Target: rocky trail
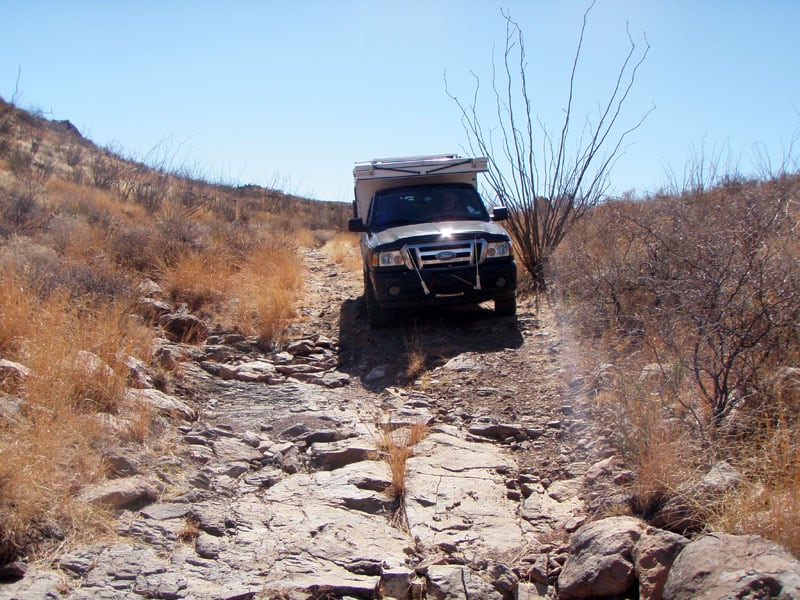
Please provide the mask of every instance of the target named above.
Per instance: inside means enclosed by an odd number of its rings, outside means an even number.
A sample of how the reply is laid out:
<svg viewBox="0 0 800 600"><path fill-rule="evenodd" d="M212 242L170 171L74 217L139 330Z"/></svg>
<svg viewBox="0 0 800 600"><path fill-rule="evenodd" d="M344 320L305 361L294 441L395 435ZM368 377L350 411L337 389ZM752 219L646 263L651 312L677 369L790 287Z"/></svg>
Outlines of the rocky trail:
<svg viewBox="0 0 800 600"><path fill-rule="evenodd" d="M164 342L158 354L161 363L175 361L182 378L169 395L151 388L145 371L138 394L164 415L164 427L175 427L173 452L152 464L125 447L111 457L117 477L85 492L85 499L117 508L114 538L62 549L46 563L21 568L25 575L0 585L0 598L159 598L236 599L257 598L433 598L658 597L673 556L689 541L628 516L586 522L624 500L623 487L633 476L619 467L605 440L608 432L594 424L551 309L521 303L517 318L499 318L483 307L402 316L399 327L373 332L366 326L360 278L318 250L308 250L306 300L281 352L263 351L253 340L212 330L201 346ZM413 429L421 439L408 439Z"/></svg>

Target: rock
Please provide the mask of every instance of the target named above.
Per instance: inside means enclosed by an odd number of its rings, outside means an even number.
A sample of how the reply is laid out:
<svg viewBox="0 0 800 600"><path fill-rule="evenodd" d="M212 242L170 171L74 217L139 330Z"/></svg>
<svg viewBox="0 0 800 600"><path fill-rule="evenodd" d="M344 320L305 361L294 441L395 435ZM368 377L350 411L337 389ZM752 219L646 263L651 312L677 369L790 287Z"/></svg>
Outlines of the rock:
<svg viewBox="0 0 800 600"><path fill-rule="evenodd" d="M414 448L414 455L408 459L406 484L409 494L406 504L406 515L410 532L422 545L433 547L445 542L447 548L472 557L480 546L482 556L503 556L525 546L529 539L526 534L531 528L517 517L518 503L506 498L505 475L514 466L514 460L504 448L496 445L474 442L441 432L432 433Z"/></svg>
<svg viewBox="0 0 800 600"><path fill-rule="evenodd" d="M201 531L198 535L195 541L195 550L199 556L209 559L217 559L219 556L221 548L221 542L219 537Z"/></svg>
<svg viewBox="0 0 800 600"><path fill-rule="evenodd" d="M4 565L0 565L0 582L5 582L18 580L24 577L28 571L28 565L21 561L17 560Z"/></svg>
<svg viewBox="0 0 800 600"><path fill-rule="evenodd" d="M24 577L19 579L7 579L0 581L0 600L21 600L25 599L60 600L63 596L63 577L57 573L28 569Z"/></svg>
<svg viewBox="0 0 800 600"><path fill-rule="evenodd" d="M182 503L164 503L160 504L154 504L144 508L140 511L142 515L148 518L156 520L170 520L185 517L192 509L191 505Z"/></svg>
<svg viewBox="0 0 800 600"><path fill-rule="evenodd" d="M137 287L138 291L146 298L159 298L163 296L164 292L162 287L152 279L146 278L140 282L140 283Z"/></svg>
<svg viewBox="0 0 800 600"><path fill-rule="evenodd" d="M101 483L84 489L79 495L79 499L87 503L99 505L114 509L134 508L146 505L154 501L161 491L159 486L149 479L137 474L136 476L105 481Z"/></svg>
<svg viewBox="0 0 800 600"><path fill-rule="evenodd" d="M337 469L349 464L367 460L376 453L374 446L357 441L343 440L343 441L327 443L315 443L311 445L308 452L310 457L310 462L315 468L330 469Z"/></svg>
<svg viewBox="0 0 800 600"><path fill-rule="evenodd" d="M172 313L173 309L169 304L158 299L150 298L142 298L138 303L135 309L136 314L150 322L157 321L160 317Z"/></svg>
<svg viewBox="0 0 800 600"><path fill-rule="evenodd" d="M378 589L381 598L388 598L405 599L411 597L412 587L416 581L416 577L413 571L401 567L400 569L386 570L381 569Z"/></svg>
<svg viewBox="0 0 800 600"><path fill-rule="evenodd" d="M456 565L431 565L426 575L427 581L427 598L434 600L467 600L471 598L492 599L501 599L505 596L482 577L482 573L476 572L466 566Z"/></svg>
<svg viewBox="0 0 800 600"><path fill-rule="evenodd" d="M520 508L520 515L540 531L546 534L562 529L578 514L583 510L583 502L576 496L562 496L556 487L556 495L563 500L556 499L548 494L541 483L534 484L528 496L523 502Z"/></svg>
<svg viewBox="0 0 800 600"><path fill-rule="evenodd" d="M189 515L192 520L196 522L201 530L213 536L219 537L224 536L228 528L235 526L235 520L231 514L228 506L221 502L210 501L199 503L192 506Z"/></svg>
<svg viewBox="0 0 800 600"><path fill-rule="evenodd" d="M72 365L75 370L83 373L88 376L99 376L109 378L114 378L114 373L113 369L94 353L83 350L80 350L73 355Z"/></svg>
<svg viewBox="0 0 800 600"><path fill-rule="evenodd" d="M548 597L548 586L546 583L536 582L526 583L520 582L517 586L514 598L517 600L546 600Z"/></svg>
<svg viewBox="0 0 800 600"><path fill-rule="evenodd" d="M519 579L508 565L504 563L494 563L489 569L489 573L494 587L507 596L511 595L518 583Z"/></svg>
<svg viewBox="0 0 800 600"><path fill-rule="evenodd" d="M321 384L328 388L337 388L347 386L350 382L350 376L335 370L322 375Z"/></svg>
<svg viewBox="0 0 800 600"><path fill-rule="evenodd" d="M208 328L202 320L195 316L186 312L179 311L160 316L157 320L158 324L162 327L166 336L170 341L190 344L203 342L208 336Z"/></svg>
<svg viewBox="0 0 800 600"><path fill-rule="evenodd" d="M0 420L5 420L10 422L14 422L18 421L22 414L23 401L13 396L0 393Z"/></svg>
<svg viewBox="0 0 800 600"><path fill-rule="evenodd" d="M131 356L127 356L125 363L129 373L127 379L129 386L140 389L146 389L154 387L152 378L148 372L147 365L142 361Z"/></svg>
<svg viewBox="0 0 800 600"><path fill-rule="evenodd" d="M383 378L387 375L389 367L388 365L381 365L373 368L365 375L364 379L364 383L374 383Z"/></svg>
<svg viewBox="0 0 800 600"><path fill-rule="evenodd" d="M451 359L442 366L443 369L456 372L475 371L480 371L480 363L475 359L465 355L460 355Z"/></svg>
<svg viewBox="0 0 800 600"><path fill-rule="evenodd" d="M595 485L611 478L618 461L615 456L610 456L591 465L584 475L587 486L595 486Z"/></svg>
<svg viewBox="0 0 800 600"><path fill-rule="evenodd" d="M486 420L480 420L470 425L468 432L474 436L497 440L504 440L508 438L515 438L525 436L525 431L522 426L515 424L503 424L498 422L494 422Z"/></svg>
<svg viewBox="0 0 800 600"><path fill-rule="evenodd" d="M187 586L187 580L181 573L168 571L169 564L159 557L156 550L142 544L129 544L122 543L111 545L95 545L82 548L74 553L73 558L89 567L80 586L77 598L83 599L96 598L132 598L141 597L171 600L185 597L184 591Z"/></svg>
<svg viewBox="0 0 800 600"><path fill-rule="evenodd" d="M18 385L26 381L30 376L30 371L25 365L6 359L0 359L0 385L12 392Z"/></svg>
<svg viewBox="0 0 800 600"><path fill-rule="evenodd" d="M707 535L686 545L675 560L667 578L663 596L664 600L688 600L698 598L726 598L779 599L800 598L800 563L778 544L753 535L741 536L714 533Z"/></svg>
<svg viewBox="0 0 800 600"><path fill-rule="evenodd" d="M114 477L123 477L137 474L139 470L138 460L120 448L111 448L103 454L103 458L107 466L107 472Z"/></svg>
<svg viewBox="0 0 800 600"><path fill-rule="evenodd" d="M272 363L262 360L256 360L233 366L224 364L219 364L217 375L225 379L234 379L247 382L269 382L276 377L277 373L276 367Z"/></svg>
<svg viewBox="0 0 800 600"><path fill-rule="evenodd" d="M742 473L725 461L720 461L714 465L701 481L687 486L679 490L675 496L666 502L662 508L653 516L651 523L656 527L681 533L701 528L704 523L704 516L703 511L712 507L722 499L724 495L737 487L743 480Z"/></svg>
<svg viewBox="0 0 800 600"><path fill-rule="evenodd" d="M548 487L546 494L553 499L561 503L565 502L574 497L578 496L583 486L581 481L577 479L567 479L554 482Z"/></svg>
<svg viewBox="0 0 800 600"><path fill-rule="evenodd" d="M607 518L587 524L577 530L570 538L569 555L558 578L559 598L565 599L576 598L590 598L616 595L625 593L635 582L635 571L633 563L632 551L647 526L641 520L631 517L620 516Z"/></svg>
<svg viewBox="0 0 800 600"><path fill-rule="evenodd" d="M127 392L128 397L133 401L148 404L163 413L170 416L179 416L183 419L189 421L196 420L197 416L196 411L180 400L156 389L132 389Z"/></svg>
<svg viewBox="0 0 800 600"><path fill-rule="evenodd" d="M648 527L635 546L632 554L634 562L636 576L639 582L639 596L641 600L661 600L664 586L670 569L676 556L690 541L681 535L651 527Z"/></svg>

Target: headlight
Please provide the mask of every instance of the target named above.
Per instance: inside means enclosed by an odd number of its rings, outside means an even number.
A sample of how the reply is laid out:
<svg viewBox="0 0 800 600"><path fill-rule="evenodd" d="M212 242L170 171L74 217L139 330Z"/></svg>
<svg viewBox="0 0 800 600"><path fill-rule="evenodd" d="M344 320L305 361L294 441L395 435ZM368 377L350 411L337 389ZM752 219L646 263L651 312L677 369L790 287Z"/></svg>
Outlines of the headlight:
<svg viewBox="0 0 800 600"><path fill-rule="evenodd" d="M486 258L496 258L511 256L511 245L510 241L503 241L501 242L489 242L486 253Z"/></svg>
<svg viewBox="0 0 800 600"><path fill-rule="evenodd" d="M404 265L403 257L400 250L377 252L372 255L372 263L373 267L392 267Z"/></svg>

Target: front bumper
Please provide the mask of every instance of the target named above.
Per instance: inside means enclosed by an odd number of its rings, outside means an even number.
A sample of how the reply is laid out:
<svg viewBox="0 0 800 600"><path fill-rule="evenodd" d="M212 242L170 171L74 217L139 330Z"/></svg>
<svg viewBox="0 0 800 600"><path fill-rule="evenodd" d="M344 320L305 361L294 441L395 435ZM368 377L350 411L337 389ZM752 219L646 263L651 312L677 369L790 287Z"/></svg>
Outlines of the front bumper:
<svg viewBox="0 0 800 600"><path fill-rule="evenodd" d="M475 266L454 268L421 270L419 274L415 271L405 269L392 271L370 271L369 275L376 301L384 308L409 308L421 306L434 306L474 304L502 297L514 295L517 283L517 274L516 263L512 261L483 263L479 268L479 285L475 284L478 279ZM429 293L425 294L425 289L420 280L421 276Z"/></svg>

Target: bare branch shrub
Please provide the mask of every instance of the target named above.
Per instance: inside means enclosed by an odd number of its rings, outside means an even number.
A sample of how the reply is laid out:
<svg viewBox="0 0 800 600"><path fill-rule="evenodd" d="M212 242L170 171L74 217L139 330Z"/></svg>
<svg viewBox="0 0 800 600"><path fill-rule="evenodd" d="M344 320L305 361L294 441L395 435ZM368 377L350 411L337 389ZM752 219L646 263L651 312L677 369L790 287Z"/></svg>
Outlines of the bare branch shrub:
<svg viewBox="0 0 800 600"><path fill-rule="evenodd" d="M786 359L786 350L798 348L797 322L800 317L800 270L787 241L792 240L796 219L797 185L787 181L748 186L736 193L720 188L704 194L657 200L646 205L620 204L596 212L603 224L593 223L594 247L588 247L587 238L571 240L573 250L559 264L575 278L566 284L567 292L592 308L592 317L605 325L625 323L617 332L639 340L638 345L647 347L650 358L667 365L672 363L692 378L717 427L738 404L754 408L764 400L765 375Z"/></svg>
<svg viewBox="0 0 800 600"><path fill-rule="evenodd" d="M13 127L15 119L14 107L12 103L7 102L0 96L0 157L6 156L12 147L13 137Z"/></svg>
<svg viewBox="0 0 800 600"><path fill-rule="evenodd" d="M546 272L550 258L570 228L601 200L608 188L610 170L623 152L626 138L640 126L650 111L626 128L620 128L620 119L639 70L648 53L649 44L641 52L628 31L629 50L618 70L611 94L599 104L598 114L585 120L581 131L576 135L573 128L577 73L592 2L585 12L569 78L563 120L558 130L553 131L535 115L522 30L507 12L502 12L506 22L506 40L500 69L493 68L492 85L496 107L496 124L489 125L477 108L480 82L477 76L473 98L468 104L447 90L447 94L458 106L467 135L469 153L489 157L488 184L495 194L497 202L509 208L509 228L515 240L520 259L531 276L536 290L546 289Z"/></svg>

